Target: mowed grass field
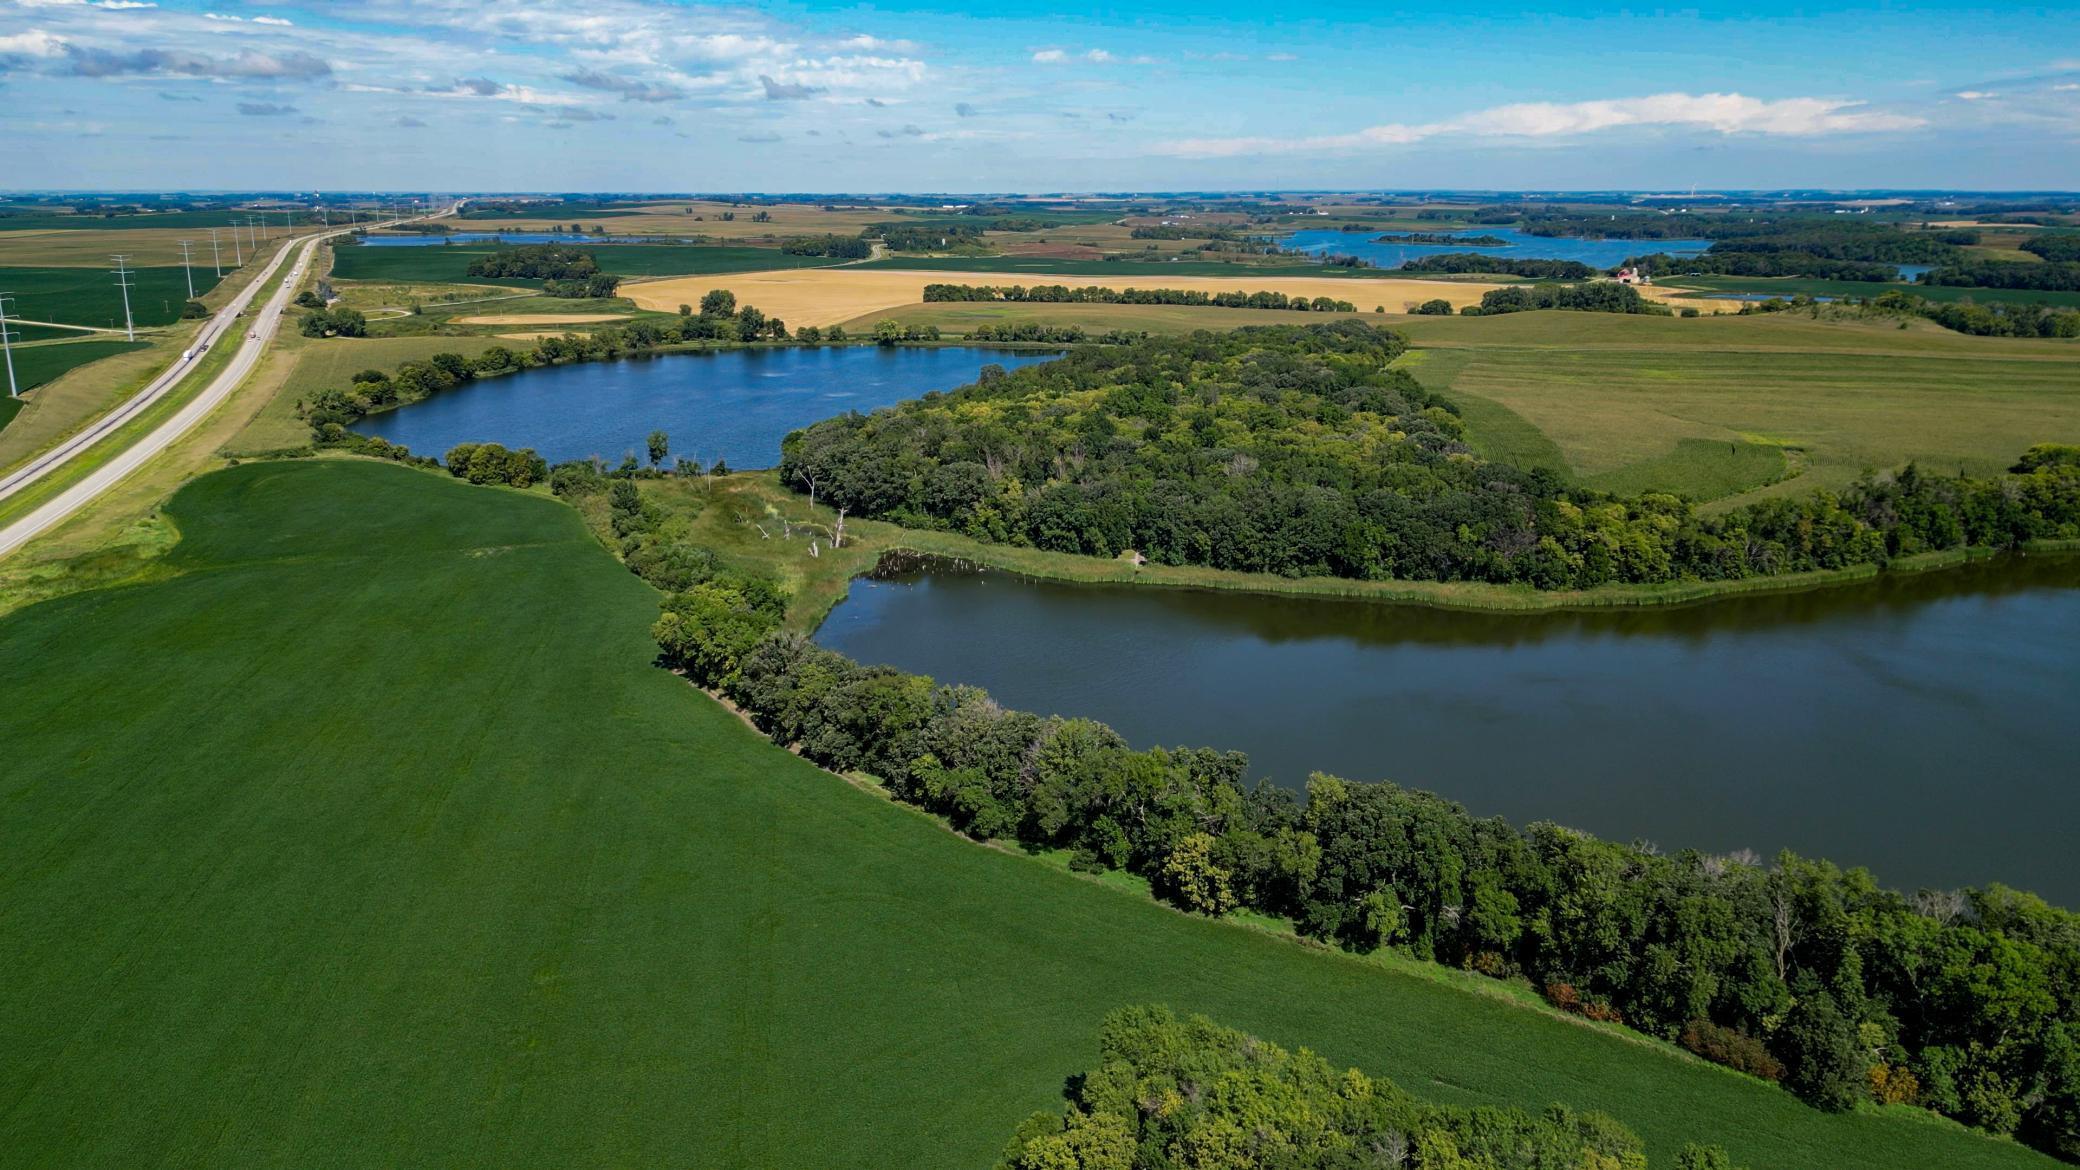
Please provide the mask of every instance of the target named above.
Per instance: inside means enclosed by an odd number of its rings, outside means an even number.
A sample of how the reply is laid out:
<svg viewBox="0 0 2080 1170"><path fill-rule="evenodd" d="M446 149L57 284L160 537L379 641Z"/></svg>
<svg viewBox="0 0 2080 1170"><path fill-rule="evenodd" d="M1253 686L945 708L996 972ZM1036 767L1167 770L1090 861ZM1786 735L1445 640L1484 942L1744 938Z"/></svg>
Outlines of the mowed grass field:
<svg viewBox="0 0 2080 1170"><path fill-rule="evenodd" d="M0 620L1 705L0 990L0 1166L973 1166L988 1164L1018 1119L1056 1103L1065 1075L1089 1066L1097 1021L1119 1004L1160 1001L1383 1075L1432 1100L1605 1108L1641 1130L1664 1165L1682 1139L1720 1141L1755 1169L2052 1166L2042 1157L1903 1110L1827 1116L1781 1092L1649 1044L1456 986L1463 978L1331 954L1240 926L1190 918L1038 860L979 846L772 747L729 713L649 662L655 600L560 503L382 464L330 460L248 464L192 482L165 509L182 534L161 581L46 601Z"/></svg>
<svg viewBox="0 0 2080 1170"><path fill-rule="evenodd" d="M1568 472L1587 484L1613 491L1675 490L1700 499L1728 499L1757 487L1776 494L1843 486L1862 472L1917 462L1928 472L1989 474L2005 469L2032 443L2080 441L2080 343L1969 337L1930 327L1901 330L1889 323L1832 322L1760 316L1680 319L1540 311L1492 318L1411 318L1395 322L1424 352L1410 361L1411 373L1458 401L1484 454Z"/></svg>
<svg viewBox="0 0 2080 1170"><path fill-rule="evenodd" d="M828 211L820 204L739 205L707 200L677 200L615 205L599 210L588 210L585 205L548 205L519 216L491 215L469 210L458 223L466 230L484 229L537 230L577 222L589 228L597 224L616 234L699 234L729 241L817 234L855 235L870 224L901 219L891 208L841 204ZM771 215L767 222L755 222L752 217L763 211ZM723 214L734 214L734 220L722 220Z"/></svg>
<svg viewBox="0 0 2080 1170"><path fill-rule="evenodd" d="M17 346L13 351L12 362L19 389L24 393L41 386L76 368L116 354L144 348L146 343L128 343L119 338L111 340L103 338Z"/></svg>
<svg viewBox="0 0 2080 1170"><path fill-rule="evenodd" d="M44 321L120 329L124 322L123 294L116 284L111 266L97 267L0 267L0 289L15 294L8 315L30 321ZM132 318L138 327L167 325L176 320L187 297L187 279L180 265L134 267L129 295ZM218 283L206 263L194 271L194 288L199 299Z"/></svg>
<svg viewBox="0 0 2080 1170"><path fill-rule="evenodd" d="M1955 302L1969 299L1982 304L1994 302L2037 303L2065 307L2080 307L2080 292L2047 291L1793 278L1681 277L1659 282L1652 288L1656 299L1708 309L1713 308L1711 293L1752 294L1790 298L1801 294L1831 298L1873 298L1888 292L1900 292L1938 302ZM2029 253L2021 253L2033 261L2038 259Z"/></svg>
<svg viewBox="0 0 2080 1170"><path fill-rule="evenodd" d="M792 256L773 248L723 247L653 244L586 244L572 245L595 255L602 271L628 277L650 277L808 267L831 264L827 257ZM467 274L470 262L498 251L496 243L482 243L418 246L349 246L336 248L333 272L340 279L479 284L512 287L539 288L543 282L534 279L473 277Z"/></svg>
<svg viewBox="0 0 2080 1170"><path fill-rule="evenodd" d="M922 303L925 286L934 283L983 285L1020 284L1102 284L1117 288L1174 288L1210 291L1280 291L1288 295L1349 300L1366 312L1380 305L1393 312L1431 298L1443 298L1455 305L1474 303L1494 284L1380 279L1360 282L1330 277L1253 274L1249 269L1233 269L1221 276L1194 276L1165 271L1144 272L1132 279L1091 277L1057 271L1010 278L1001 273L969 269L928 270L873 269L857 266L734 274L722 280L698 277L624 285L620 294L644 309L671 311L680 303L696 303L709 288L728 288L741 304L751 304L793 326L842 324L874 313Z"/></svg>

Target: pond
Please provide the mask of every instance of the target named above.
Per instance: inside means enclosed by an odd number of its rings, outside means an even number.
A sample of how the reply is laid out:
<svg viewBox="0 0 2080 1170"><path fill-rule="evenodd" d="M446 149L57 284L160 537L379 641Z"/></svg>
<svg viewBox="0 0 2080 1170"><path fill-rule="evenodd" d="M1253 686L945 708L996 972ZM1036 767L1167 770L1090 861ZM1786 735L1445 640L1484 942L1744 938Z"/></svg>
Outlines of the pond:
<svg viewBox="0 0 2080 1170"><path fill-rule="evenodd" d="M641 452L651 430L667 431L673 453L710 466L719 456L735 469L769 467L778 463L781 439L790 431L851 410L866 411L971 382L987 363L1011 368L1052 359L1053 353L957 347L888 347L854 345L739 349L565 365L485 379L361 421L355 429L436 457L458 443L493 441L512 447L532 447L551 462L596 456L615 462L628 452Z"/></svg>
<svg viewBox="0 0 2080 1170"><path fill-rule="evenodd" d="M1577 261L1600 269L1614 267L1630 257L1661 252L1679 256L1698 255L1712 244L1705 239L1613 240L1533 236L1505 226L1444 233L1467 239L1490 235L1507 241L1507 246L1478 248L1465 245L1432 245L1376 243L1377 236L1401 234L1400 229L1347 232L1332 230L1304 230L1279 239L1283 248L1313 255L1354 255L1384 269L1398 268L1409 261L1423 256L1470 251L1506 259L1548 259Z"/></svg>
<svg viewBox="0 0 2080 1170"><path fill-rule="evenodd" d="M858 581L816 639L855 658L985 687L1006 706L1104 720L1137 745L1194 745L1247 750L1254 773L1297 787L1312 770L1427 788L1519 825L1545 818L1616 840L1648 839L1667 849L1795 851L1869 869L1899 889L2001 881L2080 907L2074 825L2080 822L2080 557L2031 557L1826 590L1735 598L1692 607L1544 615L1479 614L1353 601L1127 586L1081 586L943 569Z"/></svg>

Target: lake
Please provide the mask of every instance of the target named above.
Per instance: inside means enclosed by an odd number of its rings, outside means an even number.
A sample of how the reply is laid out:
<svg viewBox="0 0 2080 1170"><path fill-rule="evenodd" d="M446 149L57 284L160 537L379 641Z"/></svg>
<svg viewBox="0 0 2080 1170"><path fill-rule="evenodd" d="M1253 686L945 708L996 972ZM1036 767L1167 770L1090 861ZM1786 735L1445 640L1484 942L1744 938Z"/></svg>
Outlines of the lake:
<svg viewBox="0 0 2080 1170"><path fill-rule="evenodd" d="M983 686L1008 707L1103 719L1138 746L1189 745L1247 750L1255 773L1297 787L1312 770L1431 789L1519 825L1545 818L1616 840L1649 839L1665 849L1794 851L1872 869L1883 883L1906 889L2001 881L2080 907L2074 826L2080 819L2080 557L2017 559L1842 588L1728 599L1694 607L1541 615L1463 613L1385 604L1131 586L1080 586L942 569L857 581L816 639L857 659Z"/></svg>
<svg viewBox="0 0 2080 1170"><path fill-rule="evenodd" d="M365 418L355 429L436 457L458 443L493 441L512 447L532 447L552 462L596 456L617 462L625 452L641 452L652 429L668 432L673 453L711 465L719 455L734 469L769 467L778 463L781 439L790 431L851 410L866 411L971 382L983 366L993 363L1011 368L1052 359L1053 353L958 347L890 347L850 345L740 349L665 355L543 368L473 382L415 404Z"/></svg>
<svg viewBox="0 0 2080 1170"><path fill-rule="evenodd" d="M1384 269L1398 268L1409 261L1423 256L1471 251L1508 259L1548 259L1577 261L1601 269L1614 267L1630 257L1661 252L1681 256L1701 254L1712 242L1704 239L1616 240L1533 236L1505 226L1446 233L1461 238L1492 236L1508 241L1508 247L1475 248L1463 245L1428 245L1377 243L1376 237L1386 234L1404 234L1403 228L1347 232L1332 230L1301 230L1278 240L1283 248L1313 255L1354 255Z"/></svg>

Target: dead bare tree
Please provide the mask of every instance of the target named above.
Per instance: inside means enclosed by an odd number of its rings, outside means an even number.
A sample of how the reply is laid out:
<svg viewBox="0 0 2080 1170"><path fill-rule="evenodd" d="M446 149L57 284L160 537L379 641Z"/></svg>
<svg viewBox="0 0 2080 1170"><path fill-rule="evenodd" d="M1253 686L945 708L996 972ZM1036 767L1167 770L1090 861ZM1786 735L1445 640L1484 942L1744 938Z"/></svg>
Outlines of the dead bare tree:
<svg viewBox="0 0 2080 1170"><path fill-rule="evenodd" d="M1795 925L1795 910L1787 883L1780 870L1771 883L1771 898L1773 914L1773 935L1775 967L1780 980L1788 979L1788 954L1792 944L1793 929Z"/></svg>
<svg viewBox="0 0 2080 1170"><path fill-rule="evenodd" d="M817 486L817 478L813 476L805 469L800 469L797 474L799 479L809 488L809 504L813 512L816 502Z"/></svg>
<svg viewBox="0 0 2080 1170"><path fill-rule="evenodd" d="M834 549L842 548L844 537L844 523L848 508L842 506L837 509L835 525L832 530L832 545Z"/></svg>

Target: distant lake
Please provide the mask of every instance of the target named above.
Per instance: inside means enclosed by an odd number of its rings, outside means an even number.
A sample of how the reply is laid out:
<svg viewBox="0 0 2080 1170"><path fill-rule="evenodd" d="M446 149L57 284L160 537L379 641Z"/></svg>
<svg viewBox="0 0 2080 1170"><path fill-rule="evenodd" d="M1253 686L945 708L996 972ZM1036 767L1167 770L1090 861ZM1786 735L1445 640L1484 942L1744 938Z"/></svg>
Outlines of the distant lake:
<svg viewBox="0 0 2080 1170"><path fill-rule="evenodd" d="M789 431L853 410L866 411L971 382L987 363L1011 368L1052 359L1052 353L959 347L850 346L765 348L668 355L537 369L471 383L409 406L365 418L355 429L436 457L458 443L494 441L513 447L532 447L552 462L594 456L617 462L625 452L641 452L651 430L666 430L674 453L711 465L719 455L733 468L762 468L778 464L781 441Z"/></svg>
<svg viewBox="0 0 2080 1170"><path fill-rule="evenodd" d="M1544 818L1615 840L1648 839L1667 849L1795 851L1872 869L1883 883L1906 889L2001 881L2080 907L2073 825L2080 822L2080 557L2009 560L1834 589L1728 599L1694 607L1539 615L1466 613L1337 599L1044 582L999 573L919 572L857 582L815 637L852 657L986 688L1007 707L1105 720L1136 746L1189 745L1248 751L1253 773L1298 788L1312 770L1426 788L1520 825Z"/></svg>
<svg viewBox="0 0 2080 1170"><path fill-rule="evenodd" d="M422 234L379 236L373 235L362 238L362 245L376 247L410 247L437 246L450 243L463 244L491 241L517 245L524 244L577 243L602 245L677 242L678 237L621 236L604 236L568 233L486 232L456 232L445 234Z"/></svg>
<svg viewBox="0 0 2080 1170"><path fill-rule="evenodd" d="M1504 258L1573 260L1599 268L1610 268L1631 257L1658 252L1681 256L1701 254L1712 242L1704 239L1606 240L1528 235L1510 227L1482 227L1461 232L1441 233L1468 240L1488 235L1508 241L1507 247L1376 243L1376 236L1405 233L1405 229L1383 229L1352 233L1333 230L1303 230L1279 239L1280 246L1312 255L1353 255L1384 269L1399 268L1412 259L1432 255L1471 251Z"/></svg>

